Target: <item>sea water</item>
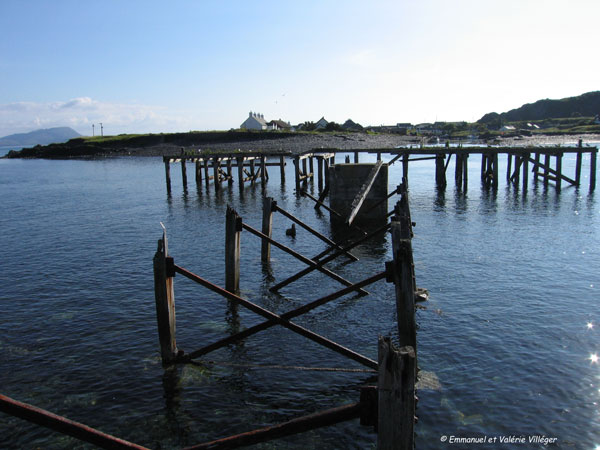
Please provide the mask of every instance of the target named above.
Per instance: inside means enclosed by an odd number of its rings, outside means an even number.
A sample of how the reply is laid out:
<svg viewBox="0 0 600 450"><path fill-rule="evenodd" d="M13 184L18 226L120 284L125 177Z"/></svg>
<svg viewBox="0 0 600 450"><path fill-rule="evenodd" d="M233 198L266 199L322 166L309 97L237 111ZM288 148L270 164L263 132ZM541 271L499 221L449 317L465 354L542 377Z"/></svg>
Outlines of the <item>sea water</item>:
<svg viewBox="0 0 600 450"><path fill-rule="evenodd" d="M284 421L358 400L360 385L374 382L370 373L305 371L298 367L363 368L359 365L278 326L204 357L204 364L164 369L160 363L154 303L152 258L165 225L174 262L217 284L224 285L224 223L226 206L231 204L247 223L260 229L263 195L271 196L284 208L327 236L331 234L328 215L317 212L311 200L295 196L292 164L288 165L285 183L280 182L278 168L270 168L268 183L247 184L241 195L236 182L215 193L213 185L196 187L192 176L184 192L177 164L171 166L173 193L167 196L161 158L116 158L89 160L0 160L0 259L0 393L151 448L179 448ZM479 186L480 156L469 158L469 186L466 193L455 190L450 163L446 191L436 190L432 161L412 162L409 172L411 212L416 225L413 243L417 285L430 290L430 299L418 311L418 363L426 382L418 394L417 448L461 448L460 439L494 439L478 447L511 448L523 437L522 448L544 448L544 442L564 448L593 448L600 443L600 365L599 361L600 211L596 194L589 192L589 156L585 156L581 188L563 186L562 192L530 180L528 192L507 185L503 176L497 192ZM348 295L297 319L297 323L376 360L378 335L397 335L393 286L382 281L368 287L369 296ZM261 266L259 238L242 232L241 295L279 314L341 288L341 284L315 272L273 294L267 288L303 268L303 264L273 247L270 270ZM227 301L178 275L175 279L178 346L189 352L263 320L242 308L231 310ZM377 438L373 430L352 421L264 444L256 448L332 449L374 448ZM0 448L91 448L86 444L7 415L0 414ZM380 271L391 257L389 234L360 246L354 252L361 261L335 260L328 267L348 279L356 282ZM295 238L284 235L291 222L276 213L273 237L310 258L324 249L326 245L300 228ZM389 168L390 190L400 183L401 168L398 162ZM574 171L575 155L565 154L562 171L569 176ZM316 186L308 183L309 192L316 194ZM361 162L375 159L361 154ZM501 157L501 175L507 162Z"/></svg>

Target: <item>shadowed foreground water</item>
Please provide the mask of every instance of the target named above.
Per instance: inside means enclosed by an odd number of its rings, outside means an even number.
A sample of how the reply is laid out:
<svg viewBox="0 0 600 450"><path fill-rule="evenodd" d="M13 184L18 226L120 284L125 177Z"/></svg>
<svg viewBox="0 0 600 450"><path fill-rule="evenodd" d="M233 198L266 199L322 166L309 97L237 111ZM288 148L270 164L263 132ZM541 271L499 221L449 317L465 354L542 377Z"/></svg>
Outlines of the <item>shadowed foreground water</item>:
<svg viewBox="0 0 600 450"><path fill-rule="evenodd" d="M224 220L227 203L232 204L250 225L260 228L262 188L260 183L239 194L236 184L216 193L191 181L184 194L178 171L172 166L173 196L165 194L164 167L160 159L126 158L86 161L0 160L2 263L0 274L0 392L151 448L179 448L358 400L358 387L369 380L368 374L251 368L236 365L266 364L357 368L361 367L284 329L275 326L240 343L210 355L208 359L225 363L163 369L160 364L154 306L152 259L163 221L168 230L170 250L177 263L222 286L224 277ZM413 220L417 223L413 244L418 285L430 289L430 300L417 312L419 366L439 380L437 388L419 392L417 448L461 447L440 442L442 437L487 437L544 435L557 438L560 448L592 449L600 443L600 366L593 356L599 354L600 216L596 197L588 193L586 176L581 189L565 188L559 193L532 182L526 195L502 182L497 193L480 189L478 181L479 158L471 157L468 193L457 193L450 178L445 193L435 192L433 163L423 161L410 166L410 189ZM346 296L295 321L376 360L378 334L396 334L393 287L383 281L369 287L368 297ZM268 287L301 269L303 265L274 248L271 272L261 269L259 240L242 232L242 295L276 312L284 312L341 287L321 274L311 275L283 289L280 295L270 294ZM178 345L188 352L262 320L249 312L228 310L226 301L180 276L175 278ZM377 435L354 421L261 445L256 448L374 448ZM0 448L89 448L84 444L6 415L0 415ZM317 215L310 200L295 197L290 166L285 186L280 186L278 170L271 170L265 193L328 236L331 232L327 215ZM354 282L382 270L391 253L389 235L359 247L355 252L362 260L349 264L343 258L329 267ZM274 237L311 257L324 248L321 242L301 231L294 240L284 234L289 221L276 215ZM390 168L390 187L397 186L402 167ZM575 157L566 156L563 171L573 170ZM483 448L515 448L498 442ZM522 444L521 448L543 448L543 444Z"/></svg>

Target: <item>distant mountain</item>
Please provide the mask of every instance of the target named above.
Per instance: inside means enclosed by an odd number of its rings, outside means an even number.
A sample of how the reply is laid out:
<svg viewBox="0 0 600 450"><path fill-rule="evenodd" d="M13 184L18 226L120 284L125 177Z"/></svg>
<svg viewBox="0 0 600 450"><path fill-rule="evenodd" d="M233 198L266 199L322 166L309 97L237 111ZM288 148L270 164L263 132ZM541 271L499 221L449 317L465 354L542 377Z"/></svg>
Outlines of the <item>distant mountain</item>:
<svg viewBox="0 0 600 450"><path fill-rule="evenodd" d="M22 133L14 134L0 138L0 146L18 146L22 147L26 146L47 145L53 143L62 143L74 138L82 136L70 127L56 127L54 128L36 130L28 133Z"/></svg>
<svg viewBox="0 0 600 450"><path fill-rule="evenodd" d="M539 120L555 118L584 117L594 116L600 113L600 91L593 91L574 97L565 98L558 100L544 99L531 104L526 104L518 108L500 114L493 112L485 115L477 122L487 124L496 122L500 119L503 122L509 122L533 120Z"/></svg>

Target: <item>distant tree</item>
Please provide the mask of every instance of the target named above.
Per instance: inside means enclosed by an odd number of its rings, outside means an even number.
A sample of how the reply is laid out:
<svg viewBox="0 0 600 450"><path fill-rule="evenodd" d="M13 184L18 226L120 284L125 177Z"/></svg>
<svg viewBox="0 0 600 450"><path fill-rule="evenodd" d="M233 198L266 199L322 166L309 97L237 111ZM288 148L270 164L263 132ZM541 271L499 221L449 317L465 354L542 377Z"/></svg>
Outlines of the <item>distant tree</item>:
<svg viewBox="0 0 600 450"><path fill-rule="evenodd" d="M316 128L316 126L314 122L310 121L307 121L302 124L301 129L304 131L314 131Z"/></svg>
<svg viewBox="0 0 600 450"><path fill-rule="evenodd" d="M343 129L341 125L335 122L329 122L323 130L326 131L342 131Z"/></svg>

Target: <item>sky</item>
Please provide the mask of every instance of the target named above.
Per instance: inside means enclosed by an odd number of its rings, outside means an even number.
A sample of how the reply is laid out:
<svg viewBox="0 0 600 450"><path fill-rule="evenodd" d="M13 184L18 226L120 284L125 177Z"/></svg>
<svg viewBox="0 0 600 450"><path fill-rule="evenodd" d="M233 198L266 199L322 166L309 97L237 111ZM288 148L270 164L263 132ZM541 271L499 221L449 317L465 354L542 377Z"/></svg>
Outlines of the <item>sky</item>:
<svg viewBox="0 0 600 450"><path fill-rule="evenodd" d="M263 114L266 119L281 119L295 124L325 118L342 124L348 118L364 125L450 121L475 121L488 112L502 112L545 98L564 98L600 89L600 59L598 55L600 4L599 0L479 0L311 1L296 2L266 1L173 0L169 2L149 0L0 0L0 136L56 126L69 126L84 135L92 135L92 124L103 123L105 134L237 129L251 111Z"/></svg>

